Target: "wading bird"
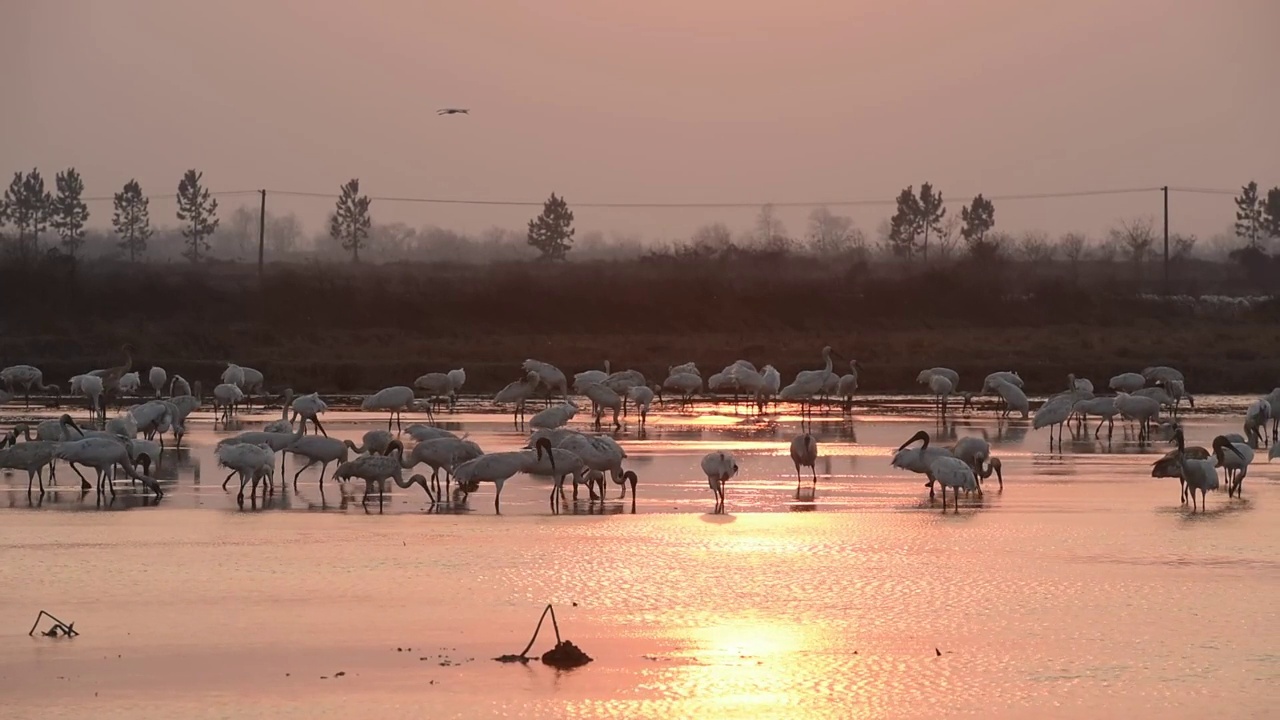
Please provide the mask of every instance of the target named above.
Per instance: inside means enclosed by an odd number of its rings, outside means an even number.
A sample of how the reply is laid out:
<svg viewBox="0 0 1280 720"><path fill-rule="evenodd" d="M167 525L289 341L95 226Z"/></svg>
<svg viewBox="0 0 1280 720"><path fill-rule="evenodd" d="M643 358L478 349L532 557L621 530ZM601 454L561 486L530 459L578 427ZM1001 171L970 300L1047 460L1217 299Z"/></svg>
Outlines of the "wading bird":
<svg viewBox="0 0 1280 720"><path fill-rule="evenodd" d="M26 407L30 408L30 394L33 390L39 392L47 392L52 391L56 397L60 397L61 391L60 387L55 384L44 385L43 380L43 375L40 369L30 365L17 365L7 367L0 371L0 379L9 391L15 393L20 389L23 393Z"/></svg>
<svg viewBox="0 0 1280 720"><path fill-rule="evenodd" d="M164 368L154 365L149 369L148 378L149 383L155 391L155 397L158 398L162 397L162 393L167 381L167 374Z"/></svg>
<svg viewBox="0 0 1280 720"><path fill-rule="evenodd" d="M942 486L942 512L946 512L946 492L948 487L953 488L954 500L953 506L954 512L958 513L959 490L972 491L977 489L977 480L973 468L957 457L943 456L934 460L930 467L930 475Z"/></svg>
<svg viewBox="0 0 1280 720"><path fill-rule="evenodd" d="M383 510L386 480L393 480L401 489L406 489L416 484L421 486L433 505L437 501L423 475L414 475L408 480L404 480L402 460L403 446L395 440L388 449L388 455L365 455L340 464L335 474L335 478L347 480L355 476L366 481L366 487L361 503L366 506L369 495L376 489L378 493L379 510Z"/></svg>
<svg viewBox="0 0 1280 720"><path fill-rule="evenodd" d="M510 383L497 393L494 398L494 404L513 404L513 423L517 427L523 423L525 403L532 396L541 382L537 372L529 370L524 379Z"/></svg>
<svg viewBox="0 0 1280 720"><path fill-rule="evenodd" d="M393 419L399 429L401 425L401 414L414 400L414 389L407 386L391 386L383 389L363 400L361 407L363 411L389 411L388 429L390 431Z"/></svg>
<svg viewBox="0 0 1280 720"><path fill-rule="evenodd" d="M797 479L796 498L800 497L802 479L799 468L806 466L811 468L812 478L811 493L816 493L816 462L818 454L818 443L810 433L805 433L791 440L790 449L790 455L797 473Z"/></svg>
<svg viewBox="0 0 1280 720"><path fill-rule="evenodd" d="M707 478L716 500L715 512L723 512L725 500L725 483L739 472L739 467L733 455L722 451L709 453L702 458L700 465Z"/></svg>

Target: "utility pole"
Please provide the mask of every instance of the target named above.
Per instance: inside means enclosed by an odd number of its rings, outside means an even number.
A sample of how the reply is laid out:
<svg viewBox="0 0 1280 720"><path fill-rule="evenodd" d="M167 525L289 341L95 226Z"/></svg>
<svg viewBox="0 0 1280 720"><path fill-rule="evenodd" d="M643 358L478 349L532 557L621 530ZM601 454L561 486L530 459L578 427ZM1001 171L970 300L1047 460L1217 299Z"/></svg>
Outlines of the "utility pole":
<svg viewBox="0 0 1280 720"><path fill-rule="evenodd" d="M1159 188L1165 194L1165 295L1169 295L1169 186Z"/></svg>
<svg viewBox="0 0 1280 720"><path fill-rule="evenodd" d="M266 242L266 190L260 190L262 197L262 207L257 216L257 278L261 283L262 275L262 247ZM1169 260L1169 208L1166 195L1165 216L1165 261Z"/></svg>

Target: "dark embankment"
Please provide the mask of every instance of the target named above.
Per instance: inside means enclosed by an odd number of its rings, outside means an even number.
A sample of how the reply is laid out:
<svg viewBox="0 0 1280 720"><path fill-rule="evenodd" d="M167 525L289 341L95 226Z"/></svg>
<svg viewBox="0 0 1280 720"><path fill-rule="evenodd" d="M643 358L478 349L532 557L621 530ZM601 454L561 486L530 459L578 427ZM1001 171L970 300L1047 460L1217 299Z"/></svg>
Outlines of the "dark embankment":
<svg viewBox="0 0 1280 720"><path fill-rule="evenodd" d="M1158 279L1154 264L1141 279L1132 266L1119 264L1038 274L1017 263L961 264L930 271L760 253L739 258L659 257L618 263L461 266L402 264L380 266L270 265L261 283L254 267L233 265L80 267L73 275L63 269L0 267L0 364L30 363L44 368L47 381L64 383L72 374L119 363L122 342L135 346L137 370L155 364L209 385L229 360L261 369L271 390L357 392L410 382L422 372L465 366L469 392L491 390L519 377L519 363L528 356L554 363L570 374L612 360L614 369L635 368L660 381L668 365L693 360L709 374L738 358L776 365L787 379L797 370L818 367L824 343L862 364L861 385L865 392L918 392L914 377L921 368L943 364L961 372L963 388L973 390L987 371L1017 368L1035 392L1061 388L1069 371L1103 384L1114 373L1171 363L1187 372L1192 392L1259 392L1280 384L1280 301L1187 297L1238 286L1232 266L1192 263L1178 266L1173 289L1184 296L1168 301L1133 291Z"/></svg>

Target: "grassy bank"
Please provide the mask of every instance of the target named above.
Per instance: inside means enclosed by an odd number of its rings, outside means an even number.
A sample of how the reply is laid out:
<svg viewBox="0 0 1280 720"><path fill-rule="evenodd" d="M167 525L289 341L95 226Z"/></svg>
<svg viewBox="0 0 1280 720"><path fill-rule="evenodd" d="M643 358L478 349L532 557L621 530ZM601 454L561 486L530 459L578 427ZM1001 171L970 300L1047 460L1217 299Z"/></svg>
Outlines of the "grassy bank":
<svg viewBox="0 0 1280 720"><path fill-rule="evenodd" d="M911 391L919 369L942 364L961 372L963 388L974 389L988 371L1017 368L1033 390L1046 391L1062 386L1069 371L1103 384L1114 373L1167 363L1185 370L1192 392L1256 392L1280 385L1280 304L1273 300L1225 310L1141 299L1058 278L1033 282L1011 267L896 275L851 265L805 263L782 257L731 264L709 262L467 266L409 265L356 268L329 266L270 268L263 282L245 268L122 268L64 278L0 272L0 364L37 364L51 381L63 382L74 373L119 363L122 342L134 344L140 368L154 363L209 385L228 359L262 369L272 389L359 392L411 381L422 372L466 367L469 391L493 390L519 376L519 363L528 356L551 362L570 373L612 362L615 369L634 368L659 381L670 364L693 360L709 374L738 358L776 365L785 377L819 364L821 345L828 344L862 364L861 386L869 392Z"/></svg>

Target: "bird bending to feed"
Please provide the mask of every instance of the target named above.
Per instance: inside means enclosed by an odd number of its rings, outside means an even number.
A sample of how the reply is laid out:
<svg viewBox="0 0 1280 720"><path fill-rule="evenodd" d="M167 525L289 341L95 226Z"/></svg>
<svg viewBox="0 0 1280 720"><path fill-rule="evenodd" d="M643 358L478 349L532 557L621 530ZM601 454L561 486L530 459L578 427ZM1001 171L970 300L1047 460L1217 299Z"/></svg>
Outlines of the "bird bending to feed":
<svg viewBox="0 0 1280 720"><path fill-rule="evenodd" d="M443 108L436 111L438 115L467 114L469 114L469 109L463 108Z"/></svg>
<svg viewBox="0 0 1280 720"><path fill-rule="evenodd" d="M971 491L977 489L977 482L975 474L972 468L959 458L948 456L943 456L934 460L930 467L930 473L942 487L942 511L946 512L946 491L948 487L953 488L955 500L953 504L954 512L958 514L958 502L960 489Z"/></svg>
<svg viewBox="0 0 1280 720"><path fill-rule="evenodd" d="M715 495L716 503L715 512L723 512L724 506L725 483L739 472L739 468L732 454L720 451L707 454L701 461L701 468L707 477L709 485Z"/></svg>

